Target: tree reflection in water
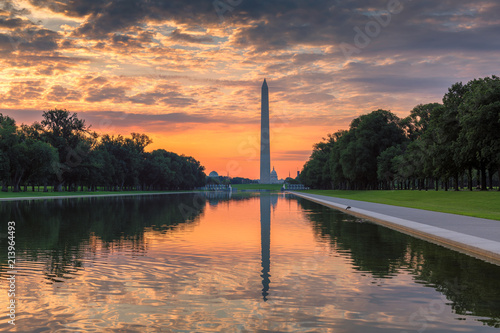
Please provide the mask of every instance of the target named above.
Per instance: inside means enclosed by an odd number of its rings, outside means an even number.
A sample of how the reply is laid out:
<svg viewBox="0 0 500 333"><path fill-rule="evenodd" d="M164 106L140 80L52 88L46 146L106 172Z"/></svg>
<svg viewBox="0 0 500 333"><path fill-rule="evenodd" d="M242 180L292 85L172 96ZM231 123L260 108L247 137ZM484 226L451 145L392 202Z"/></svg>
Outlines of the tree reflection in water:
<svg viewBox="0 0 500 333"><path fill-rule="evenodd" d="M94 255L99 251L101 255L124 249L133 256L143 256L148 248L144 238L144 232L148 229L167 233L174 228L182 228L197 221L204 212L207 202L214 205L231 199L229 193L218 193L180 195L123 196L100 198L95 197L66 199L0 202L0 216L17 223L16 247L24 260L38 261L42 255L46 266L44 271L48 283L61 282L70 279L83 268L85 256ZM0 261L4 266L7 262L6 252L0 252ZM237 200L250 199L250 195L238 197ZM0 244L7 238L2 237Z"/></svg>
<svg viewBox="0 0 500 333"><path fill-rule="evenodd" d="M373 277L384 278L389 278L403 271L410 271L418 282L435 289L443 294L450 301L453 311L459 315L471 315L490 318L481 320L484 324L494 327L500 327L500 288L498 284L498 278L500 274L500 267L452 250L401 233L360 219L298 197L288 197L292 200L298 200L299 204L306 212L307 217L312 223L317 236L329 242L336 251L348 252L357 270L371 273Z"/></svg>

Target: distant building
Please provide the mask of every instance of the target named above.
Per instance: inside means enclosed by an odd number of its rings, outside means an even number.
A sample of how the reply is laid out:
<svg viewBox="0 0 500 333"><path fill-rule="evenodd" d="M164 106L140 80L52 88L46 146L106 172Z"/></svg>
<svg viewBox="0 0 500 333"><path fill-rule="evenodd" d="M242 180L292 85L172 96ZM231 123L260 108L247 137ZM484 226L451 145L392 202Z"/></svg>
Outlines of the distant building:
<svg viewBox="0 0 500 333"><path fill-rule="evenodd" d="M277 173L274 168L274 167L273 165L273 169L270 174L270 182L271 184L275 184L279 182L278 179Z"/></svg>
<svg viewBox="0 0 500 333"><path fill-rule="evenodd" d="M280 184L284 183L284 181L283 179L279 179L274 167L270 174L270 179L269 183L272 184Z"/></svg>
<svg viewBox="0 0 500 333"><path fill-rule="evenodd" d="M219 178L219 176L217 172L216 171L212 171L208 176L208 177L215 178Z"/></svg>

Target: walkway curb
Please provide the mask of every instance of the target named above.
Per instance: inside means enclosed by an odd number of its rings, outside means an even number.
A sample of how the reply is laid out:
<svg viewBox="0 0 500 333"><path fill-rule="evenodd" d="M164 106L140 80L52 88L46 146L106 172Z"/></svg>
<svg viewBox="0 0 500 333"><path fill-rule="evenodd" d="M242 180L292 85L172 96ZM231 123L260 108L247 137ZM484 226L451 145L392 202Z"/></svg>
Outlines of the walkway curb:
<svg viewBox="0 0 500 333"><path fill-rule="evenodd" d="M351 208L346 211L346 206L335 201L335 197L321 196L326 199L315 198L303 193L291 192L287 192L297 196L343 212L354 216L369 220L375 223L401 232L454 250L500 266L500 242L469 235L451 230L392 216L357 208Z"/></svg>

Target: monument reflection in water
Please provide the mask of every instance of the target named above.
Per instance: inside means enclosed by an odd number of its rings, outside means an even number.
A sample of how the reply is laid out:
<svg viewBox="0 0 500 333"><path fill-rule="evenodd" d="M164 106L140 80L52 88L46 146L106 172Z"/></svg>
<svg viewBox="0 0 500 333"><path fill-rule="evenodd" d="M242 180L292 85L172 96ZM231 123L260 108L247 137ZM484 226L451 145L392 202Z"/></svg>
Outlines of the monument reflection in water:
<svg viewBox="0 0 500 333"><path fill-rule="evenodd" d="M393 333L425 331L432 332L500 332L500 289L498 285L499 267L396 232L305 200L281 194L255 194L233 195L212 193L206 196L190 194L141 197L125 197L0 203L0 216L16 222L16 262L18 273L16 280L16 330L22 332L56 331L65 332L176 332L244 332L267 331L292 332L368 332ZM8 271L6 252L0 252L0 273L4 282ZM0 331L12 330L5 316L0 319ZM7 308L8 297L0 297L0 308ZM6 295L6 284L1 284L0 293ZM0 239L0 246L5 249L5 239Z"/></svg>
<svg viewBox="0 0 500 333"><path fill-rule="evenodd" d="M262 294L263 300L267 301L269 293L270 283L270 245L271 223L271 196L266 194L261 194L260 199L260 216L261 238L262 276L262 287L263 285ZM277 196L273 196L275 205L277 201Z"/></svg>

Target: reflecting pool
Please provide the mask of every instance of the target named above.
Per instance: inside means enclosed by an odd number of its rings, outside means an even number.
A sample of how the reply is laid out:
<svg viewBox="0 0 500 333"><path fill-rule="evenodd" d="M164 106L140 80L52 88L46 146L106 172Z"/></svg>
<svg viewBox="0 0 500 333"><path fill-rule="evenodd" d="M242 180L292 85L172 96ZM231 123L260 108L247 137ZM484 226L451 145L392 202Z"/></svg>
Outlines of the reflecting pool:
<svg viewBox="0 0 500 333"><path fill-rule="evenodd" d="M224 193L69 199L0 203L0 212L3 220L0 259L1 285L0 308L4 309L0 322L0 331L39 332L363 332L500 332L500 267L400 233L290 195L280 194L239 194L230 196ZM8 293L7 221L16 221L16 326L8 324Z"/></svg>

